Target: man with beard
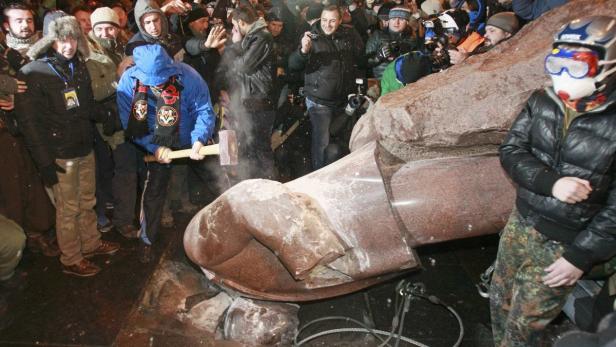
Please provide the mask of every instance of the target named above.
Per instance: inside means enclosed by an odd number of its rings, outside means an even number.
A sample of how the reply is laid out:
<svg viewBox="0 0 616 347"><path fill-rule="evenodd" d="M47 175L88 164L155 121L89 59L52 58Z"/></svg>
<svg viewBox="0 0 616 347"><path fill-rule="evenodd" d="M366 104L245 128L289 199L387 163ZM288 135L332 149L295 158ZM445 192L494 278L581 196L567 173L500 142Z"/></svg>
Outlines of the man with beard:
<svg viewBox="0 0 616 347"><path fill-rule="evenodd" d="M215 25L210 30L209 16L208 12L202 8L196 6L183 20L184 27L188 27L192 36L189 37L184 46L187 53L184 58L184 62L195 68L207 83L211 91L212 105L217 102L219 92L214 81L215 72L220 62L221 57L220 52L226 41L226 31L222 25Z"/></svg>
<svg viewBox="0 0 616 347"><path fill-rule="evenodd" d="M88 35L90 55L85 61L91 77L93 93L96 104L94 113L98 132L95 136L95 149L97 176L97 203L96 208L98 220L99 231L104 232L109 231L114 225L116 230L126 238L136 238L139 230L133 224L137 193L137 172L139 160L138 152L135 146L129 142L125 142L124 135L117 111L116 96L116 70L123 57L123 46L117 41L120 30L119 17L110 7L102 7L95 10L90 17L92 29ZM112 223L106 216L105 212L107 204L114 205Z"/></svg>
<svg viewBox="0 0 616 347"><path fill-rule="evenodd" d="M7 6L4 11L4 27L7 33L6 38L8 47L0 59L0 70L3 80L3 87L0 95L0 155L3 159L0 165L0 213L20 226L27 236L28 249L32 252L54 257L60 254L55 237L50 231L55 223L55 211L45 191L41 180L30 155L26 149L15 122L14 99L14 94L26 92L27 88L25 82L16 80L15 75L20 68L28 62L26 52L30 46L40 38L40 33L34 30L33 13L31 9L22 4L13 3Z"/></svg>
<svg viewBox="0 0 616 347"><path fill-rule="evenodd" d="M41 36L40 32L35 31L34 15L32 10L27 5L20 3L11 3L3 10L4 20L3 26L6 33L6 45L11 49L5 52L11 68L15 74L20 68L28 62L26 54L28 50L35 42L39 40Z"/></svg>
<svg viewBox="0 0 616 347"><path fill-rule="evenodd" d="M417 41L413 36L409 26L409 22L411 15L410 10L404 7L395 7L389 11L388 18L388 26L382 30L375 31L366 44L366 54L368 58L368 66L372 67L373 77L380 79L385 69L389 63L402 54L408 53L415 49L417 45Z"/></svg>
<svg viewBox="0 0 616 347"><path fill-rule="evenodd" d="M486 52L498 44L510 38L519 30L520 26L517 16L512 12L500 12L490 17L486 23L485 30L484 41L480 47L476 51L469 53L462 50L453 51L449 52L451 57L451 64L459 64L465 60L470 56Z"/></svg>

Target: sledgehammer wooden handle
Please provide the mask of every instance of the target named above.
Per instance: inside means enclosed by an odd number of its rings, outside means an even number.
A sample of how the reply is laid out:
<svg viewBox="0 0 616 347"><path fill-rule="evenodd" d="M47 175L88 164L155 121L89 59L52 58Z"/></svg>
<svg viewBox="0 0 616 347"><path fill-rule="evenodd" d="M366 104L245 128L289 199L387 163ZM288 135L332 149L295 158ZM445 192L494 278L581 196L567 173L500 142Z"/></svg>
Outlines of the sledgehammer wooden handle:
<svg viewBox="0 0 616 347"><path fill-rule="evenodd" d="M207 145L200 148L199 154L206 156L211 155L218 155L220 164L222 166L238 165L238 144L236 134L233 130L222 130L218 132L219 144ZM184 150L170 151L168 159L175 159L189 157L193 149L186 149ZM153 155L149 155L143 158L147 162L155 162L157 158Z"/></svg>
<svg viewBox="0 0 616 347"><path fill-rule="evenodd" d="M220 155L220 144L212 144L214 145L209 145L201 147L199 151L199 155ZM170 151L168 158L171 159L185 158L190 156L192 149L183 149L185 150ZM144 162L153 162L157 161L155 155L148 155L144 157Z"/></svg>

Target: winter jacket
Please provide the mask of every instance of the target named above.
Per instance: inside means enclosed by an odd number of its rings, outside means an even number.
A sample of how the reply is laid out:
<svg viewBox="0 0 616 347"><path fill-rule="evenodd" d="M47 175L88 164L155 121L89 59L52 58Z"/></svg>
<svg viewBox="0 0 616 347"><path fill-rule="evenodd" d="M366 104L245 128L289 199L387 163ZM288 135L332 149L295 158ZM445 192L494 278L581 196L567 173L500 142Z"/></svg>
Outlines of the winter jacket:
<svg viewBox="0 0 616 347"><path fill-rule="evenodd" d="M565 4L569 0L512 0L512 6L513 10L517 15L523 19L528 21L536 19L544 13L554 8Z"/></svg>
<svg viewBox="0 0 616 347"><path fill-rule="evenodd" d="M473 53L484 43L485 39L483 36L482 36L477 32L473 32L469 35L460 43L457 46L458 49L462 49L466 52L469 53Z"/></svg>
<svg viewBox="0 0 616 347"><path fill-rule="evenodd" d="M113 59L114 56L108 56L103 48L94 41L89 40L90 56L86 59L86 63L92 82L92 88L95 101L95 107L92 118L96 120L96 126L104 141L113 149L124 142L124 134L120 125L117 113L116 92L117 83L116 76L117 66Z"/></svg>
<svg viewBox="0 0 616 347"><path fill-rule="evenodd" d="M17 75L17 79L25 81L28 87L26 92L15 94L15 108L18 127L24 138L26 145L39 169L54 164L55 159L69 159L87 156L93 148L93 124L91 120L94 99L91 87L91 80L84 60L90 53L87 43L75 18L70 15L55 19L49 26L47 34L30 47L27 54L33 61L24 66ZM67 60L51 47L57 38L72 37L77 38L77 51L71 60ZM67 110L65 94L68 88L73 89L77 96L78 106Z"/></svg>
<svg viewBox="0 0 616 347"><path fill-rule="evenodd" d="M273 40L272 36L267 29L267 24L263 19L259 19L252 26L241 41L232 45L229 50L236 55L230 66L229 76L237 78L237 85L241 91L241 98L248 107L251 99L261 101L267 100L271 102L273 95L273 87L275 75L273 48Z"/></svg>
<svg viewBox="0 0 616 347"><path fill-rule="evenodd" d="M364 45L359 35L353 28L342 25L331 35L325 35L320 26L320 20L313 24L311 31L319 37L312 40L312 48L308 54L303 54L299 47L289 56L289 69L297 71L305 70L304 94L310 99L319 104L335 107L344 105L347 101L348 94L353 93L355 86L355 79L364 75L359 70L364 68L366 64L364 50Z"/></svg>
<svg viewBox="0 0 616 347"><path fill-rule="evenodd" d="M429 57L425 53L418 51L413 51L396 58L393 63L388 64L384 72L380 81L381 92L381 96L402 88L406 85L415 82L421 78L432 73L433 69Z"/></svg>
<svg viewBox="0 0 616 347"><path fill-rule="evenodd" d="M512 180L518 185L516 205L521 215L533 222L535 229L550 239L564 243L566 247L564 258L581 270L588 271L593 264L609 259L616 254L616 93L612 93L606 103L590 112L581 114L572 120L567 131L563 130L565 109L562 103L551 90L540 90L531 95L524 108L514 122L500 150L501 164ZM588 199L574 204L564 203L552 196L552 188L557 180L569 176L589 180L592 190Z"/></svg>
<svg viewBox="0 0 616 347"><path fill-rule="evenodd" d="M17 78L26 82L28 88L25 93L16 94L15 98L17 119L19 128L24 137L27 146L36 164L40 168L53 164L56 159L67 159L87 156L93 148L93 124L90 118L94 101L89 74L80 52L68 62L50 48L37 59L23 67L18 74ZM64 91L68 87L75 89L79 103L78 107L67 110L65 103ZM56 71L65 76L67 84L57 75ZM69 65L73 65L73 74Z"/></svg>
<svg viewBox="0 0 616 347"><path fill-rule="evenodd" d="M390 48L395 58L417 49L417 42L415 38L411 37L411 33L406 30L400 33L393 33L388 30L387 31L377 30L371 35L366 44L366 55L368 60L367 63L369 67L372 67L373 76L380 80L385 69L391 61L379 59L378 55L384 45L389 44Z"/></svg>
<svg viewBox="0 0 616 347"><path fill-rule="evenodd" d="M156 0L138 0L135 5L134 12L135 19L139 32L132 36L126 46L125 54L128 56L132 56L133 49L141 44L148 43L150 44L155 43L160 44L165 47L169 55L178 61L181 61L183 57L183 47L181 38L177 35L169 31L169 24L167 18L160 8ZM141 19L143 16L150 13L159 13L161 17L161 35L157 37L154 37L148 34L142 26Z"/></svg>
<svg viewBox="0 0 616 347"><path fill-rule="evenodd" d="M146 86L155 86L166 82L174 75L182 87L180 94L180 109L179 138L181 147L191 147L197 140L205 144L212 134L214 127L214 115L210 100L209 90L206 84L196 71L187 64L173 61L160 45L143 45L134 50L135 65L124 72L117 89L117 96L118 108L123 127L127 128L132 108L134 93L138 79ZM151 142L156 124L156 98L148 87L148 114L147 119L150 133L144 137L132 139L138 144L150 152L155 153L159 146Z"/></svg>
<svg viewBox="0 0 616 347"><path fill-rule="evenodd" d="M204 44L205 39L194 37L190 37L185 44L185 48L187 53L184 57L184 62L194 68L206 82L210 89L210 93L212 104L215 104L218 100L218 96L220 91L217 83L214 83L216 71L221 61L221 56L217 49L205 48Z"/></svg>

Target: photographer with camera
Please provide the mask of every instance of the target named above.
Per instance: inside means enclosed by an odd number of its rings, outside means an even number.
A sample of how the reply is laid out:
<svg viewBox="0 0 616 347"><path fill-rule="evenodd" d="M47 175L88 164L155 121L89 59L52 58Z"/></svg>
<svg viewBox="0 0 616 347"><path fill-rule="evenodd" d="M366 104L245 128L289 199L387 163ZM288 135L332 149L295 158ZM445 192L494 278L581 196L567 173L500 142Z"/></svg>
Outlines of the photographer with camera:
<svg viewBox="0 0 616 347"><path fill-rule="evenodd" d="M310 31L305 32L302 38L300 47L293 52L289 58L289 69L296 71L305 71L305 79L304 90L306 97L306 103L312 126L312 141L311 148L313 169L319 169L327 164L326 150L330 142L330 125L335 117L344 116L343 109L347 102L347 95L353 92L354 86L353 81L361 75L360 70L365 65L364 46L360 37L354 29L342 25L342 14L337 6L331 5L323 9L320 20L313 25Z"/></svg>
<svg viewBox="0 0 616 347"><path fill-rule="evenodd" d="M424 76L446 69L451 66L451 62L449 53L456 50L456 45L464 40L464 32L458 28L464 28L468 25L469 19L468 15L463 10L455 10L443 13L439 17L421 22L425 28L425 32L423 49L419 51L414 51L400 56L387 66L381 79L381 96L393 91L397 90L408 84L412 83Z"/></svg>
<svg viewBox="0 0 616 347"><path fill-rule="evenodd" d="M368 59L368 66L372 68L372 74L375 78L380 79L387 65L400 55L411 52L417 48L417 40L410 28L409 23L411 16L410 10L404 7L394 7L389 12L388 26L382 30L375 31L366 44L366 55Z"/></svg>

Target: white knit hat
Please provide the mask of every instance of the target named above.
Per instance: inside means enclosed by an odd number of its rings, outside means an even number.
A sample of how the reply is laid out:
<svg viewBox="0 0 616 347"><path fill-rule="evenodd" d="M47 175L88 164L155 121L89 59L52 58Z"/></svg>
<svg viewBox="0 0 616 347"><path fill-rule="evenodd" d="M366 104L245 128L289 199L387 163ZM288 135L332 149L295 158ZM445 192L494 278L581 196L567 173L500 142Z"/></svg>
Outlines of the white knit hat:
<svg viewBox="0 0 616 347"><path fill-rule="evenodd" d="M112 24L118 27L120 26L118 17L115 11L108 7L101 7L92 12L90 17L92 28L93 28L98 24L104 24L102 23Z"/></svg>

